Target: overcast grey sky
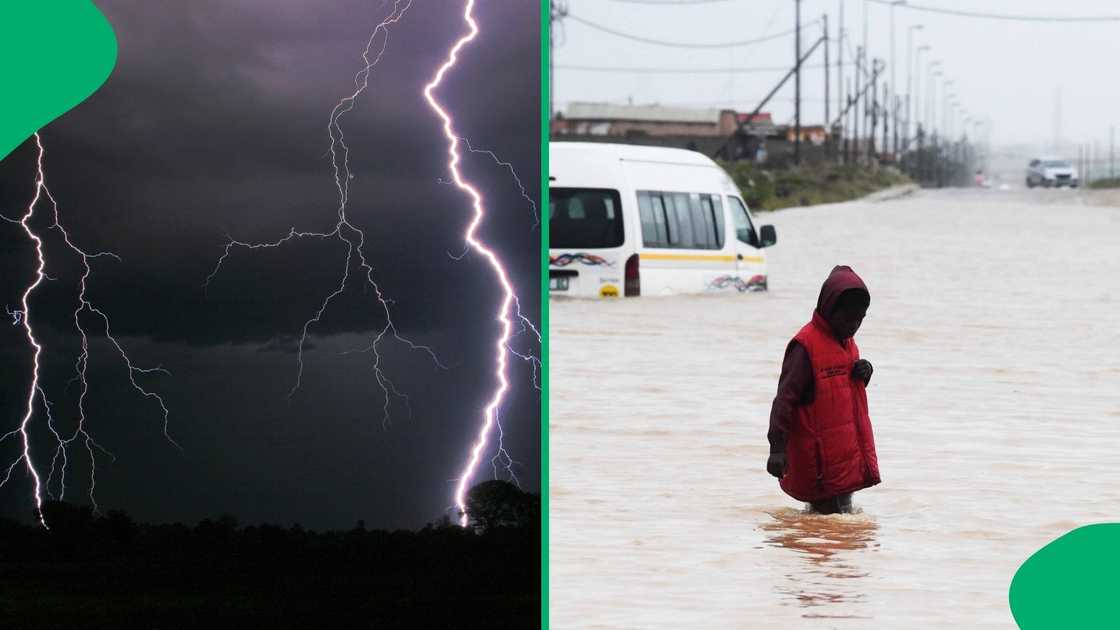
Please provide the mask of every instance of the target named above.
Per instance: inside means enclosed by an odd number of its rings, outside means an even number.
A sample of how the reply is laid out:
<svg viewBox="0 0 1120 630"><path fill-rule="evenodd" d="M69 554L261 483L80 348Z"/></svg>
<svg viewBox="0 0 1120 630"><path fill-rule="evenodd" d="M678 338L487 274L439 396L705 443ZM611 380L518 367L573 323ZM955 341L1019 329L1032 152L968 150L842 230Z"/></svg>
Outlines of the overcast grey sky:
<svg viewBox="0 0 1120 630"><path fill-rule="evenodd" d="M715 44L753 39L793 29L795 0L718 0L695 4L640 4L630 0L568 0L570 16L556 32L555 83L557 109L574 100L670 104L751 110L781 77L783 71L754 73L707 72L665 74L644 72L597 73L565 66L703 69L793 66L793 35L751 46L704 49L664 47L626 39L588 27L576 18L629 34L669 42ZM1041 23L992 20L936 14L899 7L895 9L896 78L901 92L906 90L907 27L921 23L925 28L914 32L914 47L929 45L932 49L922 54L923 64L940 59L964 109L974 115L991 118L993 143L1049 144L1054 138L1056 93L1061 90L1061 129L1064 142L1098 142L1107 151L1110 125L1120 124L1120 82L1115 81L1112 65L1120 54L1120 21L1088 23ZM841 3L851 44L844 52L846 63L862 40L864 6L868 7L869 37L871 55L891 60L890 7L861 0L803 0L803 23L828 13L833 39ZM947 0L913 0L915 6L1030 16L1120 16L1120 3L1103 0L981 0L970 2ZM820 68L803 72L803 124L820 123L824 116L824 80ZM793 120L793 81L789 82L766 108L781 123ZM836 112L835 68L837 48L832 44L832 116ZM803 32L804 49L822 32L818 25ZM824 61L820 48L810 64ZM927 92L928 80L922 79L921 92Z"/></svg>

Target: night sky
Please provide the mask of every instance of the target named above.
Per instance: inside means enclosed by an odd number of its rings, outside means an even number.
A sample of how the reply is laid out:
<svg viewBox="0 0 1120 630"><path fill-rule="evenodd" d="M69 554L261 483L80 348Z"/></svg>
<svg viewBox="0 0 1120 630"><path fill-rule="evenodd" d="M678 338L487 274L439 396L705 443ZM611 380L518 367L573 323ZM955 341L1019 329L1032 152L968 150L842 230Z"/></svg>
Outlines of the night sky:
<svg viewBox="0 0 1120 630"><path fill-rule="evenodd" d="M363 518L370 527L416 527L444 515L491 391L499 285L479 255L456 261L471 212L468 197L448 184L442 129L420 93L454 41L466 31L459 2L417 0L390 32L388 47L354 110L341 119L351 157L350 220L366 232L366 252L403 336L434 348L449 370L438 371L428 357L393 342L383 346L385 372L412 401L412 413L395 401L390 426L382 427L382 398L367 354L342 354L366 346L384 323L376 297L356 282L326 310L307 347L302 388L287 398L296 376L295 341L302 326L340 279L346 250L340 241L305 240L272 251L235 250L205 294L202 287L228 239L270 242L296 230L331 231L338 201L330 167L327 120L338 99L351 93L367 39L393 3L352 0L329 2L201 0L184 4L97 0L119 37L119 61L100 91L43 130L47 179L73 240L89 251L113 250L123 261L96 260L89 295L112 319L113 331L139 367L161 365L173 374L142 376L142 384L163 396L170 411L169 429L183 451L164 440L159 407L129 388L125 371L102 336L93 339L87 413L94 437L118 459L98 458L97 497L102 509L124 509L141 521L191 521L228 512L245 522L345 529ZM537 2L483 1L474 11L481 30L436 94L457 116L457 132L515 165L532 199L539 200L539 7ZM539 228L511 176L486 156L467 155L464 172L485 194L491 214L479 234L507 260L526 316L539 322ZM60 427L72 426L77 389L67 385L78 350L70 315L75 305L78 262L48 234L49 281L32 298L32 320L46 348L44 378ZM531 388L529 367L514 360L512 397L502 414L506 445L524 489L539 492L539 394ZM0 326L0 434L17 426L28 387L31 352L20 326ZM33 272L34 253L20 227L0 221L0 301L14 309ZM0 162L0 213L18 217L33 194L35 145L29 142ZM0 517L32 519L31 485L21 466L0 493ZM90 479L84 449L75 448L66 498L83 501ZM36 417L37 461L44 470L53 449L40 415ZM16 442L0 444L5 463L18 455ZM475 481L491 479L490 450ZM517 349L539 351L523 336Z"/></svg>

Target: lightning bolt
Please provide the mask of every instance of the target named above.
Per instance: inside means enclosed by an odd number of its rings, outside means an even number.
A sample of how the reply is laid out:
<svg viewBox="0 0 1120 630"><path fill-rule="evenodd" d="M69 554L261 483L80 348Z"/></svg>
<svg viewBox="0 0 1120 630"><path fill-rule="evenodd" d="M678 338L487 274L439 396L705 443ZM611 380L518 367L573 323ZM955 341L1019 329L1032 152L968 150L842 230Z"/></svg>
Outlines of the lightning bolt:
<svg viewBox="0 0 1120 630"><path fill-rule="evenodd" d="M367 89L371 72L381 59L388 45L390 27L400 21L411 5L411 0L395 0L391 13L374 28L361 55L365 65L354 75L354 91L339 101L331 111L328 125L329 147L334 182L338 193L337 221L330 232L297 231L292 227L286 236L271 242L248 242L229 238L222 255L203 285L207 289L235 248L250 250L280 247L293 240L306 238L338 241L344 245L347 253L341 276L333 291L326 295L319 308L303 325L298 345L296 379L288 394L289 398L300 388L304 369L303 354L312 327L319 322L332 301L344 292L351 279L351 269L356 258L358 268L357 274L364 287L372 288L385 317L385 324L373 336L368 347L357 351L373 354L371 368L385 398L382 420L383 428L389 425L391 401L399 398L412 412L408 397L400 392L384 370L380 350L382 342L391 339L403 344L412 350L426 353L439 369L446 369L430 347L414 343L400 335L391 315L392 300L385 296L373 275L374 269L364 253L365 232L351 222L347 214L352 176L349 165L349 151L341 125L341 118L353 109L359 96Z"/></svg>
<svg viewBox="0 0 1120 630"><path fill-rule="evenodd" d="M525 187L513 166L510 162L502 160L491 150L473 147L467 138L459 137L458 139L464 144L470 153L485 155L491 158L495 164L509 172L519 190L521 196L529 207L534 220L533 229L539 227L540 219L536 203L528 193Z"/></svg>
<svg viewBox="0 0 1120 630"><path fill-rule="evenodd" d="M430 107L440 119L448 145L448 166L454 185L470 197L474 214L464 236L468 247L486 259L503 291L503 298L495 316L501 331L495 342L496 361L494 374L497 386L483 412L483 421L471 450L469 459L460 476L454 497L455 503L461 516L461 525L466 526L468 522L465 500L467 485L474 475L482 453L487 445L489 435L495 424L499 427L499 451L493 463L504 460L512 473L512 460L502 445L498 412L510 387L507 371L507 354L513 352L508 343L514 335L512 309L516 305L516 316L524 331L531 330L539 337L539 333L529 320L521 315L520 306L507 273L497 254L478 239L476 233L486 214L482 197L478 190L464 179L459 169L461 159L459 143L467 144L455 131L451 116L435 97L435 91L441 84L445 75L457 62L460 51L477 37L479 30L473 15L474 0L467 0L464 7L463 18L469 29L468 33L456 41L449 51L445 61L422 91ZM528 355L517 355L529 362L536 360ZM496 162L502 162L491 153Z"/></svg>
<svg viewBox="0 0 1120 630"><path fill-rule="evenodd" d="M56 473L59 479L59 501L65 497L70 445L80 441L90 457L90 481L89 498L94 510L100 510L95 498L96 480L96 450L116 460L113 455L96 442L88 430L85 404L88 391L89 342L88 333L82 322L83 313L96 317L103 325L103 334L124 363L131 386L144 397L155 400L162 412L164 436L178 448L168 431L169 412L161 396L143 387L137 380L137 376L155 373L170 374L162 368L140 368L135 366L118 340L111 334L109 316L88 298L87 281L92 273L91 260L106 257L120 261L120 257L110 252L89 253L75 244L61 222L59 206L46 184L44 165L45 152L39 133L34 133L37 150L37 170L34 196L20 220L3 217L6 221L19 224L34 245L38 262L33 281L24 289L19 310L6 309L14 324L22 327L28 342L33 349L32 371L25 411L18 427L0 437L0 443L17 436L23 445L19 456L8 466L0 483L1 488L10 481L13 472L22 462L33 481L33 497L38 518L43 527L48 527L42 512L43 494L55 498L51 488ZM52 224L46 229L59 231L66 247L81 258L82 271L79 281L78 305L72 314L73 322L79 334L81 351L75 363L75 381L80 384L77 412L76 426L68 438L58 431L51 403L41 383L41 358L45 348L36 337L32 324L30 301L32 295L44 280L52 279L46 274L47 262L44 239L31 223L43 198L50 202ZM32 441L29 428L35 415L36 398L41 401L49 430L57 442L49 473L44 481L32 457Z"/></svg>

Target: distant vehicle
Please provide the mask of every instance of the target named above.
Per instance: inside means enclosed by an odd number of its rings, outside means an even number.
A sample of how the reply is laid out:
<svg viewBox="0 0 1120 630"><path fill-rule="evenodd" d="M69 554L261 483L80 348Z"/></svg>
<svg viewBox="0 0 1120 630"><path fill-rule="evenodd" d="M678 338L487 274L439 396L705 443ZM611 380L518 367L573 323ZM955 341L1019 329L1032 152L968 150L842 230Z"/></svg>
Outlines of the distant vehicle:
<svg viewBox="0 0 1120 630"><path fill-rule="evenodd" d="M767 267L764 249L776 243L774 226L765 225L758 229L737 187L724 170L702 153L680 149L603 143L554 142L550 144L550 224L549 263L550 296L607 297L693 293L762 291L767 289Z"/></svg>
<svg viewBox="0 0 1120 630"><path fill-rule="evenodd" d="M1029 189L1039 185L1045 188L1066 186L1079 187L1079 175L1075 167L1067 160L1056 158L1036 158L1029 163L1026 178L1026 183Z"/></svg>

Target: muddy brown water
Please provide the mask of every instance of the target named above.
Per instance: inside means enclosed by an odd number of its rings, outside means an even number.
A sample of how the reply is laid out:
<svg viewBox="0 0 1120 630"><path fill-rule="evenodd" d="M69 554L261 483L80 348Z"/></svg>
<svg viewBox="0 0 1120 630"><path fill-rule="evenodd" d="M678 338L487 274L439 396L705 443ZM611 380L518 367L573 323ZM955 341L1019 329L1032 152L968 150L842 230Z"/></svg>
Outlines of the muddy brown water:
<svg viewBox="0 0 1120 630"><path fill-rule="evenodd" d="M770 251L770 293L598 301L553 300L551 307L550 354L550 620L554 628L1012 628L1007 588L1020 563L1046 542L1081 524L1120 520L1120 218L1120 210L1022 193L933 191L894 201L794 209L760 217L778 228L779 245ZM868 393L884 483L855 495L857 515L809 516L765 472L767 422L784 346L810 315L821 282L834 264L851 264L869 284L873 302L857 340L876 370Z"/></svg>

